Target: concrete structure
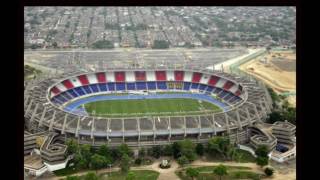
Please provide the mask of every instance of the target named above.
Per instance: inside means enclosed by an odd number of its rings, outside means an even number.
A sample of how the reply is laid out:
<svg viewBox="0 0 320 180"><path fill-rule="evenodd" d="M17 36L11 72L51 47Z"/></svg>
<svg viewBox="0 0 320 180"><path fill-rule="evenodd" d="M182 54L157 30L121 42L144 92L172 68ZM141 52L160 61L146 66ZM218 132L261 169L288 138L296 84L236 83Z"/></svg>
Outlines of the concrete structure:
<svg viewBox="0 0 320 180"><path fill-rule="evenodd" d="M225 136L230 137L231 142L240 143L248 142L250 137L249 128L257 122L264 121L267 115L266 110L270 108L271 104L265 102L265 91L259 88L259 84L250 80L220 71L214 71L210 70L169 67L165 67L154 69L105 69L107 81L110 74L120 72L126 73L132 71L162 71L166 72L169 78L172 71L181 71L187 73L199 73L204 76L198 80L201 83L209 82L209 77L206 81L205 77L215 76L221 79L214 88L224 88L229 89L230 93L235 93L239 100L237 103L231 103L233 96L224 95L221 91L217 90L211 91L228 105L227 111L218 113L216 112L199 111L199 114L192 115L146 116L135 117L105 118L100 117L98 118L72 113L62 110L62 106L50 100L56 95L48 94L53 86L69 79L75 86L79 86L79 81L73 80L78 77L89 76L93 73L97 76L97 72L92 72L74 71L41 79L36 79L27 89L26 96L29 96L25 103L25 119L30 131L36 132L43 129L55 132L62 135L67 139L71 138L76 139L81 144L90 144L94 146L98 146L106 143L110 146L119 146L122 142L135 147L167 144L184 139L190 139L195 142L205 143L210 138L214 136ZM237 92L235 88L231 87L232 82L236 85L241 93ZM205 93L208 91L198 89L197 93ZM85 96L90 96L98 93L93 93ZM125 77L123 83L127 83ZM126 88L123 92L129 91ZM81 80L85 82L85 78ZM151 79L147 77L146 80Z"/></svg>

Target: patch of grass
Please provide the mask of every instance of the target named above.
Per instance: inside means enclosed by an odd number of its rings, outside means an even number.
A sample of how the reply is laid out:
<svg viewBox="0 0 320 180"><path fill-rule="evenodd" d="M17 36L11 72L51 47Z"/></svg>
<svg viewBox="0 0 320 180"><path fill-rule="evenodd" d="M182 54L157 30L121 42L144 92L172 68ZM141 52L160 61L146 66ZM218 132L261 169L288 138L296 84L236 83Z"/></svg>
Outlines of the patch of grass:
<svg viewBox="0 0 320 180"><path fill-rule="evenodd" d="M222 177L222 180L237 179L251 179L256 180L260 179L265 176L262 174L260 174L250 171L252 169L248 167L236 166L225 166L227 167L228 175ZM213 169L217 166L205 166L201 167L195 167L199 172L199 176L195 179L198 180L212 180L219 179L219 176L213 174ZM192 180L191 178L186 176L185 172L185 168L181 170L175 172L180 179L183 180Z"/></svg>
<svg viewBox="0 0 320 180"><path fill-rule="evenodd" d="M253 155L246 151L239 149L236 150L237 156L237 158L235 159L237 162L244 163L252 162L256 162L256 158Z"/></svg>
<svg viewBox="0 0 320 180"><path fill-rule="evenodd" d="M182 99L176 98L178 99L152 99L130 100L112 100L92 102L84 105L86 110L90 115L94 110L97 115L102 116L108 116L114 114L123 114L123 116L128 115L133 115L136 113L156 113L154 114L161 113L168 113L189 114L196 111L207 110L218 111L222 111L219 107L213 104L204 101L200 102L198 100L190 99Z"/></svg>
<svg viewBox="0 0 320 180"><path fill-rule="evenodd" d="M64 176L71 175L75 173L82 171L74 167L68 167L66 168L62 169L52 172L57 176Z"/></svg>
<svg viewBox="0 0 320 180"><path fill-rule="evenodd" d="M131 170L133 171L128 171L134 173L137 180L156 180L158 178L159 174L158 172L150 170ZM117 172L106 173L101 175L100 174L100 179L103 180L125 180L127 174L123 173L119 171Z"/></svg>

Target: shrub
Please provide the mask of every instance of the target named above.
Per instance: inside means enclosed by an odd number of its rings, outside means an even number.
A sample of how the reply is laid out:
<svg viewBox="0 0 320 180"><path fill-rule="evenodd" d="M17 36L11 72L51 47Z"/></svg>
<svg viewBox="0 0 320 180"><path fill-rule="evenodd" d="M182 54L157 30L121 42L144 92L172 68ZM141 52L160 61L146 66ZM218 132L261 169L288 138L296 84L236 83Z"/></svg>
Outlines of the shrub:
<svg viewBox="0 0 320 180"><path fill-rule="evenodd" d="M267 167L266 169L265 167L264 173L268 176L272 176L274 172L274 169L269 167Z"/></svg>
<svg viewBox="0 0 320 180"><path fill-rule="evenodd" d="M189 163L189 161L187 157L186 156L182 156L177 159L178 164L180 164L181 166L185 166L184 165Z"/></svg>

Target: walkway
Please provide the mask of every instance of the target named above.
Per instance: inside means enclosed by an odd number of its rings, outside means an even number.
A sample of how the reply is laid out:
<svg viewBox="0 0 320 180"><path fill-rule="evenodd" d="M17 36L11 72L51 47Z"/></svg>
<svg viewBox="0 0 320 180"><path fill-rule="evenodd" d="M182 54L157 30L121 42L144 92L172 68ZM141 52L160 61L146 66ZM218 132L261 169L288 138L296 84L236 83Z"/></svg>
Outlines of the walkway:
<svg viewBox="0 0 320 180"><path fill-rule="evenodd" d="M160 173L158 180L179 180L178 176L175 173L175 171L181 168L174 159L171 162L171 168L167 169L163 169L159 168L159 164L161 163L161 160L156 160L153 164L144 166L136 167L131 167L131 170L151 170L156 171ZM251 171L258 173L264 173L262 168L254 163L239 163L231 161L229 162L208 162L201 160L197 160L193 162L192 161L191 166L216 166L220 164L222 164L228 166L238 166L247 167L251 168ZM286 173L284 173L284 171L279 169L278 167L274 167L276 170L272 178L265 178L265 180L279 180L288 179L292 180L296 179L296 173L294 169L290 169L290 171L286 171ZM98 174L102 174L110 172L110 168L106 168L97 171ZM46 178L46 179L51 180L59 180L67 177L65 176L63 177L61 176L59 177ZM87 171L84 172L80 172L73 174L73 176L77 175L78 176L86 175ZM114 168L111 168L111 171L118 171L121 169L117 167Z"/></svg>

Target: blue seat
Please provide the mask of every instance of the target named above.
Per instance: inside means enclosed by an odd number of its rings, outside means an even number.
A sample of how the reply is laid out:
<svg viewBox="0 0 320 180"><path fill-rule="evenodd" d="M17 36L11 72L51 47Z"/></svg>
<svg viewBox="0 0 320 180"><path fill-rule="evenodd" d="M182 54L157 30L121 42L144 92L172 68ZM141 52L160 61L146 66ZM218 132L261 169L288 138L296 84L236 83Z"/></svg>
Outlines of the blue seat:
<svg viewBox="0 0 320 180"><path fill-rule="evenodd" d="M81 87L84 89L84 90L86 94L88 94L92 93L91 90L87 84L86 86Z"/></svg>
<svg viewBox="0 0 320 180"><path fill-rule="evenodd" d="M54 97L50 100L55 104L57 104L61 105L62 104L59 100L58 101L56 97Z"/></svg>
<svg viewBox="0 0 320 180"><path fill-rule="evenodd" d="M136 88L135 87L135 83L126 83L127 90L135 90Z"/></svg>
<svg viewBox="0 0 320 180"><path fill-rule="evenodd" d="M69 100L73 99L72 98L70 95L65 92L64 92L59 95L62 95L65 99Z"/></svg>
<svg viewBox="0 0 320 180"><path fill-rule="evenodd" d="M74 98L78 97L77 93L73 90L75 89L71 89L66 92L69 92Z"/></svg>
<svg viewBox="0 0 320 180"><path fill-rule="evenodd" d="M192 83L191 88L192 89L198 89L199 85L198 83Z"/></svg>
<svg viewBox="0 0 320 180"><path fill-rule="evenodd" d="M59 101L63 103L67 102L67 99L64 98L60 95L56 96L56 97Z"/></svg>
<svg viewBox="0 0 320 180"><path fill-rule="evenodd" d="M101 84L98 84L98 85L100 89L100 91L107 91L107 88L105 83Z"/></svg>
<svg viewBox="0 0 320 180"><path fill-rule="evenodd" d="M116 83L116 90L119 91L125 90L125 83Z"/></svg>
<svg viewBox="0 0 320 180"><path fill-rule="evenodd" d="M219 88L215 88L214 94L217 94L221 92L219 91L223 90Z"/></svg>
<svg viewBox="0 0 320 180"><path fill-rule="evenodd" d="M190 90L191 83L189 82L184 82L184 84L183 89L186 90Z"/></svg>
<svg viewBox="0 0 320 180"><path fill-rule="evenodd" d="M156 89L156 83L154 82L147 82L147 86L149 90L153 90Z"/></svg>
<svg viewBox="0 0 320 180"><path fill-rule="evenodd" d="M99 92L99 90L97 86L97 84L91 84L90 87L92 90L92 91L96 93L97 92Z"/></svg>
<svg viewBox="0 0 320 180"><path fill-rule="evenodd" d="M136 86L138 90L146 90L147 88L146 82L136 82Z"/></svg>
<svg viewBox="0 0 320 180"><path fill-rule="evenodd" d="M207 86L207 85L200 84L199 87L200 90L205 90Z"/></svg>
<svg viewBox="0 0 320 180"><path fill-rule="evenodd" d="M206 90L206 92L212 93L211 92L213 91L213 87L209 86L208 87Z"/></svg>
<svg viewBox="0 0 320 180"><path fill-rule="evenodd" d="M167 86L166 82L157 82L157 88L160 89L167 89Z"/></svg>
<svg viewBox="0 0 320 180"><path fill-rule="evenodd" d="M107 83L109 91L115 91L115 83Z"/></svg>
<svg viewBox="0 0 320 180"><path fill-rule="evenodd" d="M233 96L233 94L228 92L227 94L223 99L227 101L229 98Z"/></svg>
<svg viewBox="0 0 320 180"><path fill-rule="evenodd" d="M81 87L77 87L73 89L81 96L86 94L86 93Z"/></svg>
<svg viewBox="0 0 320 180"><path fill-rule="evenodd" d="M224 91L218 95L218 97L223 98L227 93L228 92Z"/></svg>

